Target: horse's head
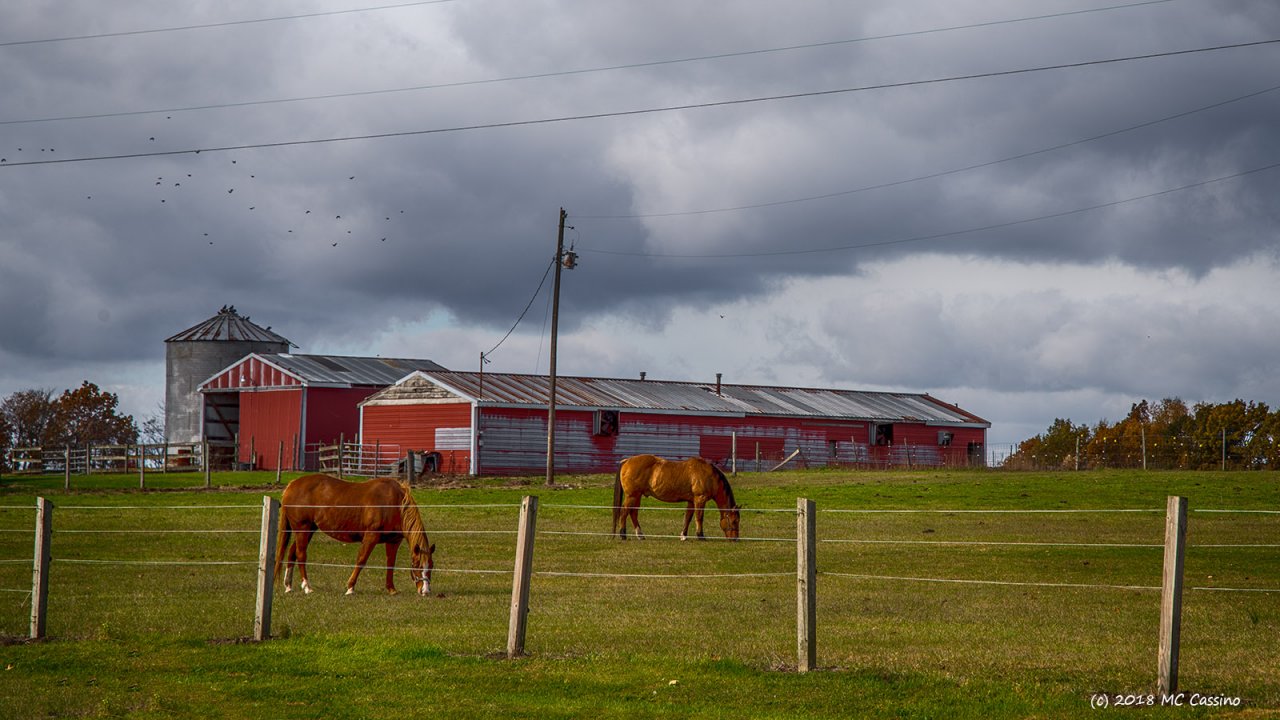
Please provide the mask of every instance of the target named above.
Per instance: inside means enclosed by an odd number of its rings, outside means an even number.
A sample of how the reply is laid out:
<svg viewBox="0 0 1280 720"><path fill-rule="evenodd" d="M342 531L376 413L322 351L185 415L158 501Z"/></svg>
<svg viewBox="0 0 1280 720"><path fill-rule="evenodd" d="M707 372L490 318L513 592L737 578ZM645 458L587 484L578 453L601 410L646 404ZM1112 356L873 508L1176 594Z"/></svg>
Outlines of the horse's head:
<svg viewBox="0 0 1280 720"><path fill-rule="evenodd" d="M411 553L411 566L410 575L420 596L430 596L430 585L433 566L434 543L428 545L424 542L413 546Z"/></svg>
<svg viewBox="0 0 1280 720"><path fill-rule="evenodd" d="M739 534L740 506L735 504L728 510L721 512L720 521L720 525L726 538L737 541Z"/></svg>

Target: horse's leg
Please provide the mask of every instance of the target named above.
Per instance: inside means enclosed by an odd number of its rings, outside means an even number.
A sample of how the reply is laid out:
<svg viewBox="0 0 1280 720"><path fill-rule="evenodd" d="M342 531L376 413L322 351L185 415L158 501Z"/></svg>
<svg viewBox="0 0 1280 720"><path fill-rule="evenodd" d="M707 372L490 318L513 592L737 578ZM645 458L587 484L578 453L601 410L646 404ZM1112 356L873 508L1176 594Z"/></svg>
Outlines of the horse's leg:
<svg viewBox="0 0 1280 720"><path fill-rule="evenodd" d="M285 593L293 591L292 583L293 579L294 567L296 563L296 540L292 537L289 542L283 578Z"/></svg>
<svg viewBox="0 0 1280 720"><path fill-rule="evenodd" d="M346 594L350 595L354 594L354 588L358 578L362 570L373 550L378 542L378 534L375 532L365 532L358 554L356 564L348 581Z"/></svg>
<svg viewBox="0 0 1280 720"><path fill-rule="evenodd" d="M387 563L386 578L386 587L389 593L393 595L398 594L393 581L397 553L400 541L388 541L385 544Z"/></svg>
<svg viewBox="0 0 1280 720"><path fill-rule="evenodd" d="M694 514L694 503L690 500L687 505L684 523L680 538L683 541L687 540L687 535L689 526Z"/></svg>
<svg viewBox="0 0 1280 720"><path fill-rule="evenodd" d="M701 540L705 540L703 528L703 522L704 510L707 500L704 498L700 499L695 499L694 503L695 507L697 539Z"/></svg>
<svg viewBox="0 0 1280 720"><path fill-rule="evenodd" d="M630 517L634 527L637 539L644 539L644 535L641 529L638 518L638 512L642 497L636 497L634 504L630 511Z"/></svg>
<svg viewBox="0 0 1280 720"><path fill-rule="evenodd" d="M306 565L307 547L312 537L314 529L309 528L295 531L295 541L294 548L291 552L291 557L296 556L297 563L299 570L301 586L305 594L309 594L313 592L313 588L309 584Z"/></svg>

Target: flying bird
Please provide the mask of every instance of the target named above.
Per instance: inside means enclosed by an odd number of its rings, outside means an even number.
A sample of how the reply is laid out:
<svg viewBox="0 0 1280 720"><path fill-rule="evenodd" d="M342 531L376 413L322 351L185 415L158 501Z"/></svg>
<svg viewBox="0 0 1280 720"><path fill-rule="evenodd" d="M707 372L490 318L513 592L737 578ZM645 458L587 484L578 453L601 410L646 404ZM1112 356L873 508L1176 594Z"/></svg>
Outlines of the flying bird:
<svg viewBox="0 0 1280 720"><path fill-rule="evenodd" d="M232 188L228 190L228 192L229 194L234 192L234 188Z"/></svg>

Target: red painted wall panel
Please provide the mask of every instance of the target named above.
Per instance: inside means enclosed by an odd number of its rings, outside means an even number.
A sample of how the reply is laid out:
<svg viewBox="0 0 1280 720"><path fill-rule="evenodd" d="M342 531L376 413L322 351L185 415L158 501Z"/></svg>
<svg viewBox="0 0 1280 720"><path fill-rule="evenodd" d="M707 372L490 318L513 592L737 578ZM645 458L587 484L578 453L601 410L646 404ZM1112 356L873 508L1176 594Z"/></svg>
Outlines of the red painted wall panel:
<svg viewBox="0 0 1280 720"><path fill-rule="evenodd" d="M379 388L323 388L311 387L306 390L306 443L334 443L342 436L354 441L359 432L359 403Z"/></svg>
<svg viewBox="0 0 1280 720"><path fill-rule="evenodd" d="M466 429L469 435L471 423L471 405L467 403L370 406L363 407L363 443L393 444L399 446L402 452L409 450L441 453L443 472L469 473L471 458L469 440L465 448L460 447L460 429ZM451 436L455 441L447 447L437 447L437 430L452 430Z"/></svg>
<svg viewBox="0 0 1280 720"><path fill-rule="evenodd" d="M284 468L293 469L297 442L300 430L302 390L240 392L240 429L239 462L254 462L260 469L276 469L281 442L284 442Z"/></svg>

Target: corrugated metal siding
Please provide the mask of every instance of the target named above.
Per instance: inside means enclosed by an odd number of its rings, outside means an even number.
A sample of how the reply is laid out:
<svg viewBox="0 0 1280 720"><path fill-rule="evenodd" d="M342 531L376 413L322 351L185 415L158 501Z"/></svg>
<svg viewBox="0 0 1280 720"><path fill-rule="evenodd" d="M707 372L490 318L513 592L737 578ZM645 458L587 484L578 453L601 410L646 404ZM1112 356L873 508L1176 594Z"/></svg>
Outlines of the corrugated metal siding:
<svg viewBox="0 0 1280 720"><path fill-rule="evenodd" d="M895 424L895 430L903 439L893 446L874 446L867 444L868 424L854 422L817 424L798 418L763 417L753 418L707 417L665 414L624 412L619 415L619 435L605 438L593 436L593 412L565 410L556 413L556 472L613 473L621 460L636 454L653 454L673 459L701 456L727 469L732 460L733 434L737 434L738 469L767 469L798 449L802 452L797 464L810 467L854 463L923 466L964 463L967 442L982 442L983 429L955 428L951 447L937 447L937 426ZM546 413L542 410L515 408L487 408L482 411L483 444L480 460L482 474L535 474L546 469Z"/></svg>

